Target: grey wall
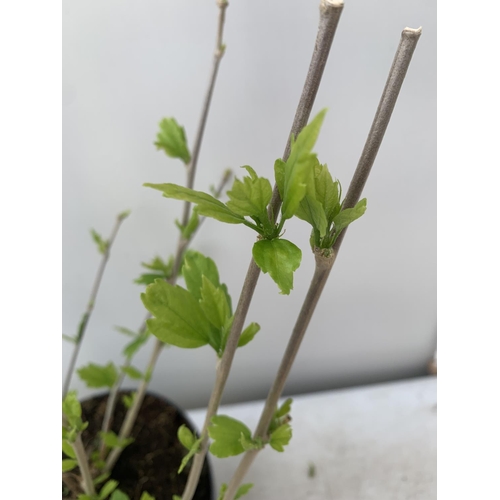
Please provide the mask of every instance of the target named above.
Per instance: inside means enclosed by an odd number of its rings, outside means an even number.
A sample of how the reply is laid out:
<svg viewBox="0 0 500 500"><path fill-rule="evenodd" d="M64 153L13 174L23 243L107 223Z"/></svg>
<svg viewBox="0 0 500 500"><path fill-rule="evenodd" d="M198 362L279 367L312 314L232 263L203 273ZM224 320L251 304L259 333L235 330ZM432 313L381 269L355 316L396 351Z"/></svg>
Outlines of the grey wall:
<svg viewBox="0 0 500 500"><path fill-rule="evenodd" d="M309 391L421 375L434 349L436 330L436 34L435 3L429 0L346 1L314 111L330 108L315 150L346 189L368 133L403 27L424 28L384 142L364 193L368 199L368 213L351 227L287 384L287 393ZM146 313L139 299L140 288L131 282L140 272L139 263L155 255L174 253L177 235L172 221L180 216L182 203L160 197L160 193L141 187L143 182L184 182L183 166L153 147L159 119L171 115L184 125L192 145L210 67L215 36L217 11L214 0L171 1L167 0L74 0L63 5L63 333L74 333L89 294L99 257L89 236L91 226L107 236L117 213L128 208L133 211L117 238L78 363L121 361L119 352L126 339L112 329L115 324L137 329ZM232 0L228 9L225 37L228 49L222 62L202 150L195 187L204 190L217 181L225 168L252 165L260 175L272 176L273 161L282 154L312 52L318 19L318 0ZM226 402L264 397L273 378L312 274L313 260L308 250L308 225L295 220L288 226L287 237L301 246L305 254L291 296L281 296L268 275L261 275L247 320L260 322L262 329L252 344L238 351L225 394ZM188 406L205 406L212 386L215 359L209 347L193 350L165 349L150 388ZM215 259L235 303L249 262L254 236L248 229L207 220L193 246ZM152 348L152 342L136 357L136 365L143 368ZM68 365L71 345L63 345L63 373ZM75 377L72 384L83 396L89 393Z"/></svg>

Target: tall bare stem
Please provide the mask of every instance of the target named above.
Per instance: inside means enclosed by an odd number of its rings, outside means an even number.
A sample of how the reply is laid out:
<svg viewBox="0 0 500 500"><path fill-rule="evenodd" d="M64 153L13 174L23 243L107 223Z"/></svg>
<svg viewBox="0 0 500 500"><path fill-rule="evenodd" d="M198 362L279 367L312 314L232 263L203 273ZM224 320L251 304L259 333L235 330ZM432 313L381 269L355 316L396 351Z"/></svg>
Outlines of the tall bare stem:
<svg viewBox="0 0 500 500"><path fill-rule="evenodd" d="M208 442L207 429L213 416L217 413L241 333L259 276L260 270L252 258L249 266L242 290L235 313L232 328L228 338L224 353L217 367L216 378L207 409L206 417L201 433L203 439L199 452L195 455L183 495L182 500L192 500L198 484L205 457L208 449ZM290 153L290 140L291 134L297 135L307 123L311 112L320 83L343 6L343 1L322 0L320 4L320 19L315 46L309 69L295 116L290 135L287 142L283 156L283 161L287 159ZM269 208L269 212L275 221L282 203L276 186L275 186L272 199Z"/></svg>
<svg viewBox="0 0 500 500"><path fill-rule="evenodd" d="M209 81L209 86L204 101L203 108L190 162L187 171L187 187L192 188L194 184L194 178L203 136L220 62L224 54L223 33L225 18L225 12L228 6L227 0L216 0L219 11L216 45L212 69ZM127 412L119 434L121 439L129 436L145 396L150 377L147 377L140 385L135 395L133 403ZM170 283L175 284L181 266L183 255L190 241L184 238L181 233L178 243ZM164 344L156 339L151 357L146 368L146 374L152 374ZM121 449L115 447L110 453L106 461L104 472L108 472L113 468L121 453ZM181 225L185 226L189 220L191 208L191 203L185 201ZM223 180L224 184L229 178L226 172Z"/></svg>
<svg viewBox="0 0 500 500"><path fill-rule="evenodd" d="M115 239L122 222L128 216L128 212L123 212L117 216L116 221L109 238L98 269L90 295L86 310L80 323L75 339L75 345L63 386L62 397L64 399L68 392L71 380L75 367L81 344L83 340L86 329L93 310L99 289L110 254L111 247Z"/></svg>
<svg viewBox="0 0 500 500"><path fill-rule="evenodd" d="M95 490L91 474L88 465L87 457L85 451L81 438L81 434L78 434L75 441L72 445L76 458L82 477L82 485L84 490L87 495L95 495Z"/></svg>
<svg viewBox="0 0 500 500"><path fill-rule="evenodd" d="M421 29L414 30L407 27L402 33L401 39L374 119L359 162L350 184L344 203L344 208L352 208L359 200L372 167L386 130L415 48L421 33ZM255 438L266 439L271 422L286 381L322 292L339 251L345 233L345 229L337 239L331 252L324 252L319 249L315 249L315 271L308 291L295 325L275 379L267 398L258 424L254 434ZM246 452L230 482L223 500L233 500L238 488L260 450L252 450Z"/></svg>

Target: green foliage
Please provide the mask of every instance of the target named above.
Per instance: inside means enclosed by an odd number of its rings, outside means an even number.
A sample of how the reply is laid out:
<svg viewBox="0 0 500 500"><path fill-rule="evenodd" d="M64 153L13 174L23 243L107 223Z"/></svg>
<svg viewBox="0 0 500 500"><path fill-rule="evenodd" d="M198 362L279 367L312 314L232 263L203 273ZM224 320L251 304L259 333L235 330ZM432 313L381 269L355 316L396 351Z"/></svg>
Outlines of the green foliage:
<svg viewBox="0 0 500 500"><path fill-rule="evenodd" d="M135 391L134 393L129 394L131 395L126 394L122 396L122 401L125 406L127 409L131 407L134 401L136 395Z"/></svg>
<svg viewBox="0 0 500 500"><path fill-rule="evenodd" d="M137 334L137 336L129 343L125 347L123 351L123 355L127 358L132 358L135 353L146 343L151 333L147 330L145 332Z"/></svg>
<svg viewBox="0 0 500 500"><path fill-rule="evenodd" d="M166 262L160 257L156 255L151 262L147 263L141 263L142 266L150 271L146 273L141 274L133 283L144 285L148 285L154 282L158 278L167 280L171 277L173 268L174 260L172 256L170 256L168 262Z"/></svg>
<svg viewBox="0 0 500 500"><path fill-rule="evenodd" d="M77 398L75 391L69 391L62 403L62 410L63 414L66 418L63 428L63 439L68 441L70 444L74 442L78 434L84 430L88 425L88 423L83 423L81 417L82 412L80 403Z"/></svg>
<svg viewBox="0 0 500 500"><path fill-rule="evenodd" d="M101 489L99 493L99 500L103 500L109 497L113 491L115 491L118 485L118 481L114 480L108 480Z"/></svg>
<svg viewBox="0 0 500 500"><path fill-rule="evenodd" d="M191 447L188 452L184 457L178 470L179 475L186 466L194 455L199 451L201 443L202 443L202 438L198 439L198 440L194 441Z"/></svg>
<svg viewBox="0 0 500 500"><path fill-rule="evenodd" d="M148 327L152 334L162 341L183 348L196 348L209 343L209 333L212 328L198 302L190 292L178 286L174 286L166 282L158 280L153 284L147 287L145 293L141 294L141 298L147 310L156 317L147 321Z"/></svg>
<svg viewBox="0 0 500 500"><path fill-rule="evenodd" d="M207 277L203 275L202 280L201 296L200 305L205 315L213 326L219 330L223 329L231 315L231 312L223 289L215 286Z"/></svg>
<svg viewBox="0 0 500 500"><path fill-rule="evenodd" d="M295 245L288 240L280 239L274 239L272 240L262 240L258 241L254 244L252 252L255 262L264 273L269 273L271 277L277 284L280 289L280 293L288 295L293 288L293 273L300 265L302 254L301 250Z"/></svg>
<svg viewBox="0 0 500 500"><path fill-rule="evenodd" d="M242 332L239 339L238 343L238 347L242 347L249 343L260 330L260 325L256 323L252 323L246 327Z"/></svg>
<svg viewBox="0 0 500 500"><path fill-rule="evenodd" d="M74 337L63 334L62 337L65 340L74 344L78 343L77 342L77 339Z"/></svg>
<svg viewBox="0 0 500 500"><path fill-rule="evenodd" d="M210 217L220 221L232 224L237 224L246 223L245 219L231 210L224 204L209 194L169 183L163 184L155 184L147 183L143 185L161 191L165 197L177 199L184 201L188 201L197 205L197 211L199 215Z"/></svg>
<svg viewBox="0 0 500 500"><path fill-rule="evenodd" d="M352 208L343 209L333 220L334 234L333 233L332 246L339 235L341 231L345 228L351 223L359 218L365 213L367 200L365 198L361 200Z"/></svg>
<svg viewBox="0 0 500 500"><path fill-rule="evenodd" d="M215 456L219 458L223 458L237 455L244 452L251 445L262 447L261 443L253 440L250 429L242 422L224 415L217 415L211 418L211 424L208 429L209 436L213 441L210 447L210 452Z"/></svg>
<svg viewBox="0 0 500 500"><path fill-rule="evenodd" d="M291 152L286 162L275 162L275 171L276 181L278 185L283 202L282 209L282 219L290 219L296 212L300 203L306 194L307 182L310 177L310 172L316 161L316 155L311 152L317 139L326 111L327 110L323 110L306 126L302 130L295 141L292 136Z"/></svg>
<svg viewBox="0 0 500 500"><path fill-rule="evenodd" d="M72 446L68 441L63 439L62 442L62 452L70 458L76 459L76 455Z"/></svg>
<svg viewBox="0 0 500 500"><path fill-rule="evenodd" d="M285 417L289 414L291 410L291 406L293 401L292 398L287 398L283 403L276 411L274 417L275 419L279 419Z"/></svg>
<svg viewBox="0 0 500 500"><path fill-rule="evenodd" d="M110 500L130 500L130 497L125 493L118 489L114 490L110 498Z"/></svg>
<svg viewBox="0 0 500 500"><path fill-rule="evenodd" d="M251 489L253 487L253 483L248 483L241 485L238 489L235 495L234 499L237 500L248 493ZM226 483L222 483L218 497L218 500L223 500L227 490L228 485Z"/></svg>
<svg viewBox="0 0 500 500"><path fill-rule="evenodd" d="M122 366L121 369L127 376L135 380L140 380L144 378L144 374L141 372L136 368L132 366Z"/></svg>
<svg viewBox="0 0 500 500"><path fill-rule="evenodd" d="M147 492L143 492L140 498L140 500L155 500L155 497L154 497L148 493ZM174 497L176 496L175 494Z"/></svg>
<svg viewBox="0 0 500 500"><path fill-rule="evenodd" d="M107 250L109 246L109 241L105 240L93 229L91 229L91 235L98 248L99 253L104 254Z"/></svg>
<svg viewBox="0 0 500 500"><path fill-rule="evenodd" d="M62 459L62 472L66 472L70 471L76 467L77 467L78 464L76 460L74 459Z"/></svg>
<svg viewBox="0 0 500 500"><path fill-rule="evenodd" d="M292 430L290 425L287 423L282 425L275 430L271 434L269 443L273 449L280 452L284 452L284 447L288 444L292 436Z"/></svg>
<svg viewBox="0 0 500 500"><path fill-rule="evenodd" d="M94 485L98 485L102 483L108 479L110 475L110 472L106 472L96 477L93 481ZM99 452L97 452L97 457L99 454Z"/></svg>
<svg viewBox="0 0 500 500"><path fill-rule="evenodd" d="M135 440L132 438L120 438L112 431L108 431L106 432L100 432L99 435L105 445L109 448L124 448L133 442Z"/></svg>
<svg viewBox="0 0 500 500"><path fill-rule="evenodd" d="M158 149L162 149L169 157L181 159L185 164L189 163L191 158L188 147L184 128L178 124L174 118L165 118L159 123L160 130L157 135L157 140L155 143Z"/></svg>
<svg viewBox="0 0 500 500"><path fill-rule="evenodd" d="M192 449L193 446L196 440L195 436L188 427L184 424L179 427L177 434L179 440L184 447L189 450Z"/></svg>
<svg viewBox="0 0 500 500"><path fill-rule="evenodd" d="M182 235L185 240L189 240L198 227L199 225L199 216L197 210L193 210L190 218L187 224L184 226L178 221L175 222Z"/></svg>
<svg viewBox="0 0 500 500"><path fill-rule="evenodd" d="M131 211L132 210L124 210L118 214L118 218L121 222L122 221L128 217L130 215Z"/></svg>
<svg viewBox="0 0 500 500"><path fill-rule="evenodd" d="M80 377L86 384L89 388L113 387L118 377L118 372L114 364L111 362L104 366L91 363L77 370L77 372Z"/></svg>

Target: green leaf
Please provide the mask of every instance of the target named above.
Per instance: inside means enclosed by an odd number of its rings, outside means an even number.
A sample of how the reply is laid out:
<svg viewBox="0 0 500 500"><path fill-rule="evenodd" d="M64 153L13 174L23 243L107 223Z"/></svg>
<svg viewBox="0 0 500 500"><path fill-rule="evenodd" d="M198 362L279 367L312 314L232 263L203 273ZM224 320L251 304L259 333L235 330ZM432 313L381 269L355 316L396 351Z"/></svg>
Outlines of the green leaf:
<svg viewBox="0 0 500 500"><path fill-rule="evenodd" d="M216 329L222 329L230 316L230 311L224 291L222 288L218 288L203 274L202 279L201 297L200 306L208 319Z"/></svg>
<svg viewBox="0 0 500 500"><path fill-rule="evenodd" d="M151 496L149 493L145 492L143 492L140 498L140 500L155 500L155 497ZM182 498L177 496L177 495L174 495L174 500L176 496L181 500L182 500Z"/></svg>
<svg viewBox="0 0 500 500"><path fill-rule="evenodd" d="M132 210L124 210L118 214L118 219L122 221L128 217L130 215L131 211Z"/></svg>
<svg viewBox="0 0 500 500"><path fill-rule="evenodd" d="M154 284L148 286L145 293L141 294L141 298L147 310L156 317L147 321L148 328L159 340L183 348L194 348L206 345L209 341L209 334L211 327L198 302L190 292L178 286L174 286L164 281L157 280Z"/></svg>
<svg viewBox="0 0 500 500"><path fill-rule="evenodd" d="M146 183L144 186L162 191L165 197L188 201L197 205L197 210L199 215L210 217L223 222L234 224L238 224L246 222L244 218L230 210L227 206L212 196L203 192L197 191L173 184L154 184Z"/></svg>
<svg viewBox="0 0 500 500"><path fill-rule="evenodd" d="M249 343L259 331L260 329L260 325L256 323L253 322L244 329L240 336L238 343L238 347L242 347Z"/></svg>
<svg viewBox="0 0 500 500"><path fill-rule="evenodd" d="M354 221L359 218L365 213L367 200L364 198L357 203L354 208L348 208L341 211L333 220L335 231L335 236L332 245L342 230Z"/></svg>
<svg viewBox="0 0 500 500"><path fill-rule="evenodd" d="M126 358L131 358L147 341L149 338L151 332L147 331L145 333L137 335L138 336L124 347L123 354Z"/></svg>
<svg viewBox="0 0 500 500"><path fill-rule="evenodd" d="M193 446L196 440L195 436L188 427L184 424L182 424L179 428L177 434L179 440L184 447L189 450L192 449Z"/></svg>
<svg viewBox="0 0 500 500"><path fill-rule="evenodd" d="M230 200L226 204L232 211L242 216L250 216L267 219L267 213L266 209L272 197L272 188L270 182L266 178L258 177L254 170L248 166L244 166L250 175L243 178L243 182L236 178L231 189L227 194Z"/></svg>
<svg viewBox="0 0 500 500"><path fill-rule="evenodd" d="M282 168L281 163L275 164L275 175L278 174L276 180L278 186L282 183L282 197L283 201L282 210L282 215L283 219L290 219L295 213L300 203L306 194L307 188L307 183L311 178L310 173L312 172L317 161L316 157L312 152L324 118L327 110L323 110L306 126L302 130L298 136L296 141L292 140L291 151L289 157L285 163L284 172L284 176L280 168Z"/></svg>
<svg viewBox="0 0 500 500"><path fill-rule="evenodd" d="M203 285L203 276L205 276L215 287L220 288L219 274L215 262L210 258L205 256L199 252L191 250L186 252L182 269L182 274L186 283L186 287L197 300L201 300L202 298L201 290Z"/></svg>
<svg viewBox="0 0 500 500"><path fill-rule="evenodd" d="M62 403L62 410L64 414L67 418L70 423L76 419L80 419L82 412L80 403L77 398L76 391L69 391L66 396Z"/></svg>
<svg viewBox="0 0 500 500"><path fill-rule="evenodd" d="M122 396L122 401L127 409L131 407L134 401L136 393L132 393L130 395L126 394Z"/></svg>
<svg viewBox="0 0 500 500"><path fill-rule="evenodd" d="M66 455L71 458L74 459L76 458L76 455L72 446L67 440L63 440L62 443L62 450L65 454Z"/></svg>
<svg viewBox="0 0 500 500"><path fill-rule="evenodd" d="M284 417L290 413L291 409L291 405L293 401L292 398L287 398L275 413L275 418L280 418Z"/></svg>
<svg viewBox="0 0 500 500"><path fill-rule="evenodd" d="M173 495L172 500L182 500L182 497L181 497L177 495ZM142 500L142 498L140 499Z"/></svg>
<svg viewBox="0 0 500 500"><path fill-rule="evenodd" d="M88 387L93 388L107 387L112 388L118 377L118 373L116 367L111 362L104 366L91 363L90 364L79 369L77 372L81 379L85 382Z"/></svg>
<svg viewBox="0 0 500 500"><path fill-rule="evenodd" d="M108 448L112 448L119 447L119 438L114 431L108 431L106 432L100 432L99 435L100 437Z"/></svg>
<svg viewBox="0 0 500 500"><path fill-rule="evenodd" d="M144 377L143 373L139 371L139 370L132 366L122 366L121 368L124 373L129 377L133 379L138 380L143 379Z"/></svg>
<svg viewBox="0 0 500 500"><path fill-rule="evenodd" d="M184 239L189 240L198 227L199 223L199 218L198 213L196 207L192 212L191 216L186 226L182 226L177 220L176 225L179 229Z"/></svg>
<svg viewBox="0 0 500 500"><path fill-rule="evenodd" d="M240 436L240 442L242 445L245 451L256 450L262 449L265 446L260 438L255 439L251 438L247 438L243 433Z"/></svg>
<svg viewBox="0 0 500 500"><path fill-rule="evenodd" d="M238 488L238 489L235 495L234 499L237 500L249 492L253 485L252 483L247 483L242 485ZM218 498L218 500L224 500L224 497L227 491L228 486L226 483L222 483L219 493Z"/></svg>
<svg viewBox="0 0 500 500"><path fill-rule="evenodd" d="M241 485L238 489L235 496L235 500L237 500L248 493L252 488L254 486L253 483L248 483Z"/></svg>
<svg viewBox="0 0 500 500"><path fill-rule="evenodd" d="M75 344L77 343L77 339L74 337L69 336L64 334L62 334L62 338L67 341L72 343Z"/></svg>
<svg viewBox="0 0 500 500"><path fill-rule="evenodd" d="M219 458L223 458L237 455L245 451L241 441L242 434L248 440L252 440L250 429L243 423L230 417L223 415L217 415L211 418L212 425L209 426L208 431L210 438L214 440L210 447L210 452L215 456Z"/></svg>
<svg viewBox="0 0 500 500"><path fill-rule="evenodd" d="M202 441L202 437L193 443L193 445L189 451L187 455L185 455L178 470L179 475L189 462L192 457L199 451L200 445Z"/></svg>
<svg viewBox="0 0 500 500"><path fill-rule="evenodd" d="M316 199L320 202L323 207L328 223L331 224L331 223L340 210L340 194L341 192L339 180L333 181L333 180L326 164L323 165L318 162L315 168L314 174Z"/></svg>
<svg viewBox="0 0 500 500"><path fill-rule="evenodd" d="M287 422L279 427L271 434L269 443L273 449L280 452L284 452L284 447L288 444L292 436L292 431L291 427Z"/></svg>
<svg viewBox="0 0 500 500"><path fill-rule="evenodd" d="M77 500L95 500L99 498L96 496L91 496L84 494L80 494L79 496L78 494Z"/></svg>
<svg viewBox="0 0 500 500"><path fill-rule="evenodd" d="M188 164L190 160L190 155L188 147L184 128L178 124L174 118L165 118L159 123L160 130L157 135L157 140L155 143L158 149L162 149L169 157L181 159L185 164Z"/></svg>
<svg viewBox="0 0 500 500"><path fill-rule="evenodd" d="M286 163L281 159L276 159L274 166L275 180L281 199L283 199L284 194L285 175Z"/></svg>
<svg viewBox="0 0 500 500"><path fill-rule="evenodd" d="M172 255L166 263L161 257L157 256L150 262L146 263L144 262L140 264L145 268L149 270L155 272L144 273L139 276L133 283L139 284L148 285L152 283L159 278L167 280L171 277L172 272L173 268L174 260Z"/></svg>
<svg viewBox="0 0 500 500"><path fill-rule="evenodd" d="M112 494L110 498L110 500L130 500L130 497L125 493L118 489L116 489Z"/></svg>
<svg viewBox="0 0 500 500"><path fill-rule="evenodd" d="M63 459L62 462L62 472L67 472L75 468L78 464L76 460L72 459Z"/></svg>
<svg viewBox="0 0 500 500"><path fill-rule="evenodd" d="M254 244L252 252L255 262L264 273L269 273L272 279L276 282L280 289L280 293L288 295L293 288L293 273L300 265L302 254L301 250L295 245L288 240L280 239L274 239L272 240L262 240L258 241Z"/></svg>
<svg viewBox="0 0 500 500"><path fill-rule="evenodd" d="M110 472L107 472L100 475L93 480L94 485L98 485L102 483L108 479L110 475Z"/></svg>
<svg viewBox="0 0 500 500"><path fill-rule="evenodd" d="M107 498L117 487L118 485L118 481L114 480L110 480L106 482L102 488L99 493L99 500L103 500Z"/></svg>
<svg viewBox="0 0 500 500"><path fill-rule="evenodd" d="M309 223L315 229L319 232L321 238L326 235L328 223L324 209L320 202L314 198L306 194L300 203L295 214L299 218Z"/></svg>
<svg viewBox="0 0 500 500"><path fill-rule="evenodd" d="M119 326L115 326L114 329L119 332L127 336L134 337L135 337L139 334L127 328Z"/></svg>
<svg viewBox="0 0 500 500"><path fill-rule="evenodd" d="M92 237L98 248L98 251L102 254L104 254L107 250L109 243L109 242L105 240L93 229L91 229L91 233Z"/></svg>

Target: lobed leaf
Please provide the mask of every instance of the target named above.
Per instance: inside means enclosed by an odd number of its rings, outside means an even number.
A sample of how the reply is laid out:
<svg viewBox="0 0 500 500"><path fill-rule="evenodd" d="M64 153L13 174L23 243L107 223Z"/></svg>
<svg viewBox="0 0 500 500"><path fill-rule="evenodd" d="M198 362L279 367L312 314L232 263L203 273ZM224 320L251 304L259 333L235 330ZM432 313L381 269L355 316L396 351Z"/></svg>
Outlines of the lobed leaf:
<svg viewBox="0 0 500 500"><path fill-rule="evenodd" d="M148 286L145 293L141 294L141 298L147 310L156 317L147 321L148 328L159 340L183 348L195 348L208 344L211 326L195 297L188 291L178 286L174 286L164 281L158 280L153 284Z"/></svg>
<svg viewBox="0 0 500 500"><path fill-rule="evenodd" d="M243 423L230 417L223 415L217 415L211 418L212 424L209 426L208 431L210 438L214 440L210 446L210 452L215 456L219 458L223 458L237 455L245 451L241 441L242 434L246 439L251 440L252 438L250 429Z"/></svg>
<svg viewBox="0 0 500 500"><path fill-rule="evenodd" d="M116 367L111 362L104 366L91 363L77 370L77 372L81 379L85 382L88 387L93 388L109 387L110 388L114 385L118 377L118 373Z"/></svg>
<svg viewBox="0 0 500 500"><path fill-rule="evenodd" d="M280 452L284 452L284 446L288 445L288 444L291 439L292 435L292 431L291 426L287 423L285 423L272 432L269 443L273 449Z"/></svg>
<svg viewBox="0 0 500 500"><path fill-rule="evenodd" d="M155 143L158 149L162 149L169 157L181 159L185 164L188 164L190 160L190 155L188 147L184 128L178 124L174 118L165 118L159 123L160 130L157 135L157 140Z"/></svg>
<svg viewBox="0 0 500 500"><path fill-rule="evenodd" d="M272 240L262 240L258 241L254 244L252 252L255 262L264 273L269 273L272 279L276 282L280 289L280 293L288 295L293 288L293 273L300 265L302 254L301 250L295 245L288 240L280 239L274 239Z"/></svg>

